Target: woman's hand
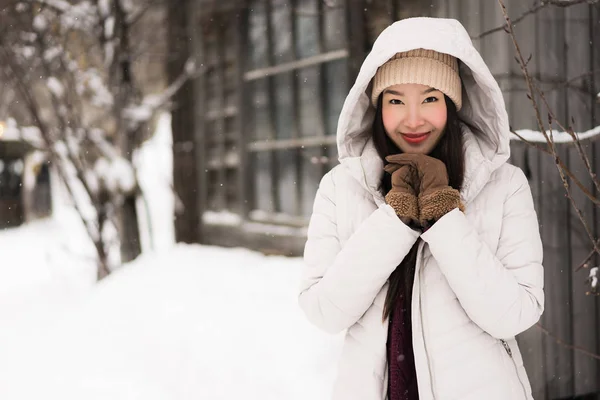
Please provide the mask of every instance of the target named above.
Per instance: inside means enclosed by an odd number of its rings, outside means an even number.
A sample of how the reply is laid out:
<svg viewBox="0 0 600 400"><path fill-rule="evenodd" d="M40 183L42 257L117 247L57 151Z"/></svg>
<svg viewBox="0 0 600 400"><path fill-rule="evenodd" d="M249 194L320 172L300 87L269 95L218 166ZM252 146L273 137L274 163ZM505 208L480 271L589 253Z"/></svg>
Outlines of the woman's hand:
<svg viewBox="0 0 600 400"><path fill-rule="evenodd" d="M410 226L419 222L419 212L417 195L418 183L418 173L412 165L402 165L391 163L384 167L385 171L391 174L391 179L392 187L385 197L386 203L393 207L399 218L406 224Z"/></svg>
<svg viewBox="0 0 600 400"><path fill-rule="evenodd" d="M386 157L387 161L400 167L409 167L417 171L417 183L415 192L418 197L419 220L422 226L426 226L434 222L453 209L458 208L462 211L464 208L460 200L460 193L455 189L449 186L449 180L445 164L441 160L422 154L413 154L403 153Z"/></svg>

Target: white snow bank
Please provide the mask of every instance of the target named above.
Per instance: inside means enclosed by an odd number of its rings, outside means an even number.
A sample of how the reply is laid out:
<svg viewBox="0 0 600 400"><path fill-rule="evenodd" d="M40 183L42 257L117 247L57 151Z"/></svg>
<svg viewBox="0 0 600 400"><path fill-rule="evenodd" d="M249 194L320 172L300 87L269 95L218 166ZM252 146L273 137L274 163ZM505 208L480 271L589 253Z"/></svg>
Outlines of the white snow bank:
<svg viewBox="0 0 600 400"><path fill-rule="evenodd" d="M19 228L0 230L0 249L2 256L0 260L0 343L3 334L13 327L34 324L52 320L57 312L62 312L64 308L89 291L96 281L96 265L94 259L94 250L77 215L73 211L61 210L59 218L46 219L27 224ZM0 349L0 360L4 357ZM3 381L0 376L0 388Z"/></svg>
<svg viewBox="0 0 600 400"><path fill-rule="evenodd" d="M525 139L530 142L543 143L547 142L544 136L541 132L527 129L522 129L515 132ZM546 133L553 139L554 143L570 143L574 141L569 133L563 131L551 130ZM575 132L576 137L580 140L588 139L596 136L600 134L600 126L581 133ZM511 133L510 140L522 140L518 137Z"/></svg>
<svg viewBox="0 0 600 400"><path fill-rule="evenodd" d="M310 325L297 307L296 290L301 260L281 257L268 257L243 249L226 249L193 245L178 245L168 252L144 256L105 279L76 307L51 323L45 323L36 328L0 337L0 399L142 399L146 400L159 399L258 399L329 399L342 337L326 335Z"/></svg>
<svg viewBox="0 0 600 400"><path fill-rule="evenodd" d="M45 144L39 130L37 127L18 127L16 121L12 118L8 118L4 125L0 129L0 140L7 141L24 141L35 147L41 147Z"/></svg>
<svg viewBox="0 0 600 400"><path fill-rule="evenodd" d="M141 240L143 251L155 250L159 251L169 249L175 242L175 234L174 223L176 198L173 188L173 159L171 121L171 113L165 112L160 114L154 134L150 139L143 143L140 149L136 150L133 157L133 162L137 171L137 176L144 198L138 198L137 206Z"/></svg>

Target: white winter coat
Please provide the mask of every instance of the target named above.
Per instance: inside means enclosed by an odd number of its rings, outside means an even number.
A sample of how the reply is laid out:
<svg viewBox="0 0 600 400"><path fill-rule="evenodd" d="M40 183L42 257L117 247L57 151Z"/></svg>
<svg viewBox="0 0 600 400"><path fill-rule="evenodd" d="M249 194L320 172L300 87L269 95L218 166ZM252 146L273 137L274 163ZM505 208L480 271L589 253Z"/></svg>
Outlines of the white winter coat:
<svg viewBox="0 0 600 400"><path fill-rule="evenodd" d="M456 209L445 215L424 234L418 253L412 299L413 342L420 400L487 400L532 399L531 390L515 337L538 321L544 306L542 249L537 219L528 182L521 170L509 164L509 125L501 90L458 20L415 18L396 22L381 34L365 61L342 109L337 132L340 164L323 177L315 201L304 254L305 262L299 297L300 305L312 323L328 332L347 331L333 394L335 400L378 400L386 398L388 373L386 358L387 322L382 322L382 310L390 276L420 235L402 223L378 191L383 165L369 136L374 110L370 103L370 82L378 67L398 52L422 47L450 54L460 59L463 85L463 108L458 115L473 128L462 125L465 138L466 174L461 196L466 208L464 214Z"/></svg>

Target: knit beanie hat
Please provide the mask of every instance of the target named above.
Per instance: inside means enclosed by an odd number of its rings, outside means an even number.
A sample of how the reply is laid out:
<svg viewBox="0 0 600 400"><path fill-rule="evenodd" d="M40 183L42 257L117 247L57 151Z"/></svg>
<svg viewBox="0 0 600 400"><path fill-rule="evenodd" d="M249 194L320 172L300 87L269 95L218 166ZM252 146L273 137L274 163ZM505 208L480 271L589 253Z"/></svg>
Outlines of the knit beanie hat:
<svg viewBox="0 0 600 400"><path fill-rule="evenodd" d="M378 97L387 87L398 84L411 83L427 85L440 91L449 97L454 103L458 111L462 106L461 82L459 74L457 58L447 54L425 49L416 49L405 52L398 53L378 69L373 80L371 100L373 105L377 105Z"/></svg>

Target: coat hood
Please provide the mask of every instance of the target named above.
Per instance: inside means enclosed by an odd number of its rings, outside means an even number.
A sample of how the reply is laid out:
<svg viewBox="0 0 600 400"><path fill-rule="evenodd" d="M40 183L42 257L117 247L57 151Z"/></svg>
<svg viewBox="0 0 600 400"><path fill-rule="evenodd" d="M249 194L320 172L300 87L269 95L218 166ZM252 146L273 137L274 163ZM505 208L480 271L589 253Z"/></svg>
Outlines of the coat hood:
<svg viewBox="0 0 600 400"><path fill-rule="evenodd" d="M340 162L380 201L377 191L381 178L383 164L376 151L371 138L371 126L376 112L370 101L371 82L378 68L397 53L420 48L433 50L452 55L459 60L460 72L463 88L463 105L458 117L467 124L462 125L465 138L466 166L465 178L461 194L465 203L474 198L489 179L491 173L507 161L510 155L508 118L502 93L496 81L473 44L467 31L457 20L451 19L418 17L401 20L391 25L380 34L362 65L356 80L345 101L339 118L337 132L337 143Z"/></svg>

